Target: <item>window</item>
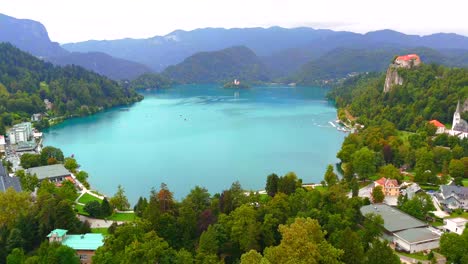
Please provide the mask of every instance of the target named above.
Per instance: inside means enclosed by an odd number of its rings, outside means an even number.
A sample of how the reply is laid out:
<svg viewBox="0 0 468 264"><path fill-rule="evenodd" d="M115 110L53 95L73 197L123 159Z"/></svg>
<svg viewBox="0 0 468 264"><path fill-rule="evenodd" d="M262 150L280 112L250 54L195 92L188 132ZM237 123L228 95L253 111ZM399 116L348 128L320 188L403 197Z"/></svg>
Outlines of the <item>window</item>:
<svg viewBox="0 0 468 264"><path fill-rule="evenodd" d="M80 256L80 260L87 260L88 259L88 255L81 255L80 253L79 258Z"/></svg>

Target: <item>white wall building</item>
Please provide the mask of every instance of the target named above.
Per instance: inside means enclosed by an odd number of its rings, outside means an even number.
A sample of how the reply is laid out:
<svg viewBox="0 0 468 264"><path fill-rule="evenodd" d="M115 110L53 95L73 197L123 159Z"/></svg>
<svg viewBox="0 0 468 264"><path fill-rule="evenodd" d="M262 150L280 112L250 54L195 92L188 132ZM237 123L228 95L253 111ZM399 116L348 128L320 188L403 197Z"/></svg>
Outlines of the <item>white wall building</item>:
<svg viewBox="0 0 468 264"><path fill-rule="evenodd" d="M10 143L12 144L16 144L20 142L26 142L31 140L33 135L32 126L30 122L25 122L13 126L9 131L8 136L9 134Z"/></svg>
<svg viewBox="0 0 468 264"><path fill-rule="evenodd" d="M459 103L458 101L456 110L453 117L452 129L450 131L449 129L449 134L453 136L457 136L462 139L464 138L468 138L468 122L467 122L461 118L460 101Z"/></svg>
<svg viewBox="0 0 468 264"><path fill-rule="evenodd" d="M3 135L0 135L0 153L4 153L5 151L5 145L6 147L5 139Z"/></svg>
<svg viewBox="0 0 468 264"><path fill-rule="evenodd" d="M456 218L446 219L444 219L444 224L445 222L444 229L450 232L456 233L460 235L462 234L468 222L468 220L460 217Z"/></svg>

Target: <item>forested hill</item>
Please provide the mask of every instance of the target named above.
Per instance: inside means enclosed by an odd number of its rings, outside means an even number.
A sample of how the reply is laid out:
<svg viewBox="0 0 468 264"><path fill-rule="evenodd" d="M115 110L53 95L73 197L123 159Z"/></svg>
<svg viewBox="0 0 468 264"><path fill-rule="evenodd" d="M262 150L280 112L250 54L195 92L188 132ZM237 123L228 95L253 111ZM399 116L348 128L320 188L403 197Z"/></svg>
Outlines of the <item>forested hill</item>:
<svg viewBox="0 0 468 264"><path fill-rule="evenodd" d="M2 43L0 47L0 112L1 118L0 127L11 125L15 120L28 119L31 114L46 111L43 99L47 99L53 103L53 108L50 113L54 115L84 115L112 106L131 103L141 99L139 95L132 90L124 89L117 83L104 77L77 66L58 67L40 60L33 56L18 49L10 44Z"/></svg>
<svg viewBox="0 0 468 264"><path fill-rule="evenodd" d="M243 46L237 46L213 52L201 52L189 57L177 65L168 67L162 74L178 82L185 83L216 83L230 81L234 79L238 79L242 82L246 82L265 81L269 80L269 74L267 69L253 51Z"/></svg>
<svg viewBox="0 0 468 264"><path fill-rule="evenodd" d="M310 85L323 84L325 80L332 81L345 77L349 74L355 72L359 73L366 72L381 72L385 71L395 54L406 54L417 53L425 63L435 63L453 67L468 67L468 51L464 50L436 50L425 47L408 48L384 46L384 47L360 49L354 48L337 48L318 58L311 60L300 68L288 81L306 85Z"/></svg>
<svg viewBox="0 0 468 264"><path fill-rule="evenodd" d="M465 100L468 96L468 68L449 68L433 64L431 65L424 64L419 67L411 69L398 69L403 79L403 85L394 86L390 92L383 94L383 87L385 78L385 74L377 74L361 75L347 80L342 84L334 88L330 96L336 100L338 107L348 109L351 114L358 117L358 122L367 125L379 125L385 120L391 121L400 130L414 131L424 126L425 122L432 119L436 119L446 124L451 124L453 115L458 100Z"/></svg>
<svg viewBox="0 0 468 264"><path fill-rule="evenodd" d="M72 64L81 66L89 70L91 70L115 80L128 79L132 79L144 73L152 71L147 66L131 61L123 59L119 59L100 52L89 52L85 53L79 52L69 52L61 47L58 43L50 41L47 30L40 22L26 19L20 19L0 14L0 42L9 42L22 50L40 58L51 62L57 65L70 65Z"/></svg>

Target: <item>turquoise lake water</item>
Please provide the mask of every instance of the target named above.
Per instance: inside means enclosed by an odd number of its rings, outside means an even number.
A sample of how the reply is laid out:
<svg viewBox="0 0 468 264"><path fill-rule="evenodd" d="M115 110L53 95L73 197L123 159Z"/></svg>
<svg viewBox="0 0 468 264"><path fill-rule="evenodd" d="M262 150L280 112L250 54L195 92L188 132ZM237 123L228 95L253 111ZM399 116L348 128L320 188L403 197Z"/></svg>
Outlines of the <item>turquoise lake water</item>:
<svg viewBox="0 0 468 264"><path fill-rule="evenodd" d="M237 179L245 189L264 189L267 174L274 173L281 175L293 170L304 182L320 182L328 164L335 164L338 160L336 156L345 135L327 123L336 119L336 109L325 98L327 89L310 87L265 86L239 91L224 89L216 85L186 85L163 90L143 92L144 100L131 106L112 109L92 116L68 120L44 132L45 144L61 148L66 156L74 154L83 169L89 173L92 187L107 195L114 195L118 183L124 187L129 200L133 203L141 196L148 196L152 186L158 188L163 181L180 201L195 185L204 186L212 194L228 188Z"/></svg>

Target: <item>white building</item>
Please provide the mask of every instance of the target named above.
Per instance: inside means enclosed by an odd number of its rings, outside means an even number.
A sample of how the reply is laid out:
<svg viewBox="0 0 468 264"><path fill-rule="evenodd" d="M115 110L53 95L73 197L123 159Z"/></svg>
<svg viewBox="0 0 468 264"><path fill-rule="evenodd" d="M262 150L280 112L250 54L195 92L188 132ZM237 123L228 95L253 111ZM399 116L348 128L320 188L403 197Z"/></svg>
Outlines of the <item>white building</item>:
<svg viewBox="0 0 468 264"><path fill-rule="evenodd" d="M4 136L2 135L0 135L0 153L4 153L5 151L5 145L6 145Z"/></svg>
<svg viewBox="0 0 468 264"><path fill-rule="evenodd" d="M456 110L453 117L452 129L450 131L449 129L449 134L453 136L457 136L462 139L464 138L468 138L468 124L465 120L461 119L460 101L459 103L458 101Z"/></svg>
<svg viewBox="0 0 468 264"><path fill-rule="evenodd" d="M32 126L30 122L25 122L13 126L9 131L8 136L9 134L10 143L13 144L17 144L20 142L26 142L31 140L32 138L33 133Z"/></svg>
<svg viewBox="0 0 468 264"><path fill-rule="evenodd" d="M450 232L456 233L460 235L462 234L468 222L468 220L460 217L456 218L446 219L444 219L444 224L445 222L444 229Z"/></svg>

